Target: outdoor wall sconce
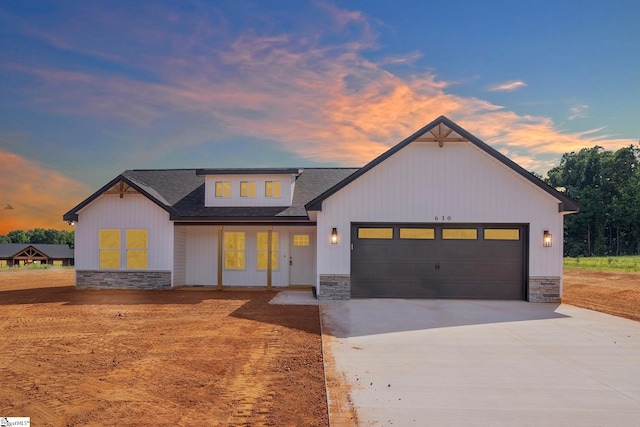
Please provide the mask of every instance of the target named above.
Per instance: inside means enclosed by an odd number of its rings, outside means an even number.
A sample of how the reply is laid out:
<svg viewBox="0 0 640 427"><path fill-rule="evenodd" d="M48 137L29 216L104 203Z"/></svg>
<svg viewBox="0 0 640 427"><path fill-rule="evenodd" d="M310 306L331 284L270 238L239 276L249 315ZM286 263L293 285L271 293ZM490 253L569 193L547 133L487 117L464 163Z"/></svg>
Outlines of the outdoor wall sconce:
<svg viewBox="0 0 640 427"><path fill-rule="evenodd" d="M552 234L547 230L546 229L543 233L543 247L552 247Z"/></svg>
<svg viewBox="0 0 640 427"><path fill-rule="evenodd" d="M335 227L333 227L331 233L331 244L337 244L338 242L338 235L337 228Z"/></svg>

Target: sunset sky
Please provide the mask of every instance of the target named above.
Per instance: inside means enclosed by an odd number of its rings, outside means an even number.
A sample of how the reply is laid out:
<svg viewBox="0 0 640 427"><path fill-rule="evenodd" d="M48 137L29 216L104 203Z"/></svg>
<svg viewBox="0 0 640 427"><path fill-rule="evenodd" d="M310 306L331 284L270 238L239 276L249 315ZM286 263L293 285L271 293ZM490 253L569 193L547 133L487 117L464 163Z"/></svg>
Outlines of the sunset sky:
<svg viewBox="0 0 640 427"><path fill-rule="evenodd" d="M530 171L545 175L564 153L598 145L612 150L638 142L640 135L640 2L635 0L471 1L298 1L119 1L5 1L0 2L0 235L14 229L50 228L68 229L61 215L126 169L297 166L360 166L442 114L447 116Z"/></svg>

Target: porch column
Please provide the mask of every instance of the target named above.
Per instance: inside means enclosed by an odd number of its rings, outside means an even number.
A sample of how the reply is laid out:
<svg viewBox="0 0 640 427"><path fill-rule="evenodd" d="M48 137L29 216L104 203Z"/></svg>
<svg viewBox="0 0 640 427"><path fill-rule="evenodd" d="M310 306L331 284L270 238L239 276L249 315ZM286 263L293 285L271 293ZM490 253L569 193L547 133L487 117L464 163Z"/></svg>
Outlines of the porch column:
<svg viewBox="0 0 640 427"><path fill-rule="evenodd" d="M218 257L217 264L218 267L217 272L217 290L223 290L223 264L222 266L223 260L223 227L221 224L218 228L218 245L217 251L218 249L217 259Z"/></svg>
<svg viewBox="0 0 640 427"><path fill-rule="evenodd" d="M273 226L268 226L267 237L268 239L267 244L267 290L272 290L272 234Z"/></svg>

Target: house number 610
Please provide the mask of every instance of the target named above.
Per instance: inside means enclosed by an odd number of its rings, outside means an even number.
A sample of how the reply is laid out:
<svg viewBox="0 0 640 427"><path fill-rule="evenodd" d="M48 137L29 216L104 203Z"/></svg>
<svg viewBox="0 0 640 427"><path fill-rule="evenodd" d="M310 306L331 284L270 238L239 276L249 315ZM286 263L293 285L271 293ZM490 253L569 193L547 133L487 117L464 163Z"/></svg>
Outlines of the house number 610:
<svg viewBox="0 0 640 427"><path fill-rule="evenodd" d="M435 216L435 221L451 221L451 216L446 216L442 215L444 216Z"/></svg>

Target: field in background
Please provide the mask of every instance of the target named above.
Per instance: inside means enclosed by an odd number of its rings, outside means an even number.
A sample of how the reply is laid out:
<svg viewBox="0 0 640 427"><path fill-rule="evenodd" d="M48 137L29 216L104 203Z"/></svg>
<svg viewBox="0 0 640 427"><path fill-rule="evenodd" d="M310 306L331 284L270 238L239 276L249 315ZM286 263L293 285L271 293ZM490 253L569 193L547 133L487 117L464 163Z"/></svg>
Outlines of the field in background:
<svg viewBox="0 0 640 427"><path fill-rule="evenodd" d="M577 269L599 271L637 272L640 272L640 256L620 256L616 257L575 257L577 258L565 257L563 263L565 270L570 269Z"/></svg>

